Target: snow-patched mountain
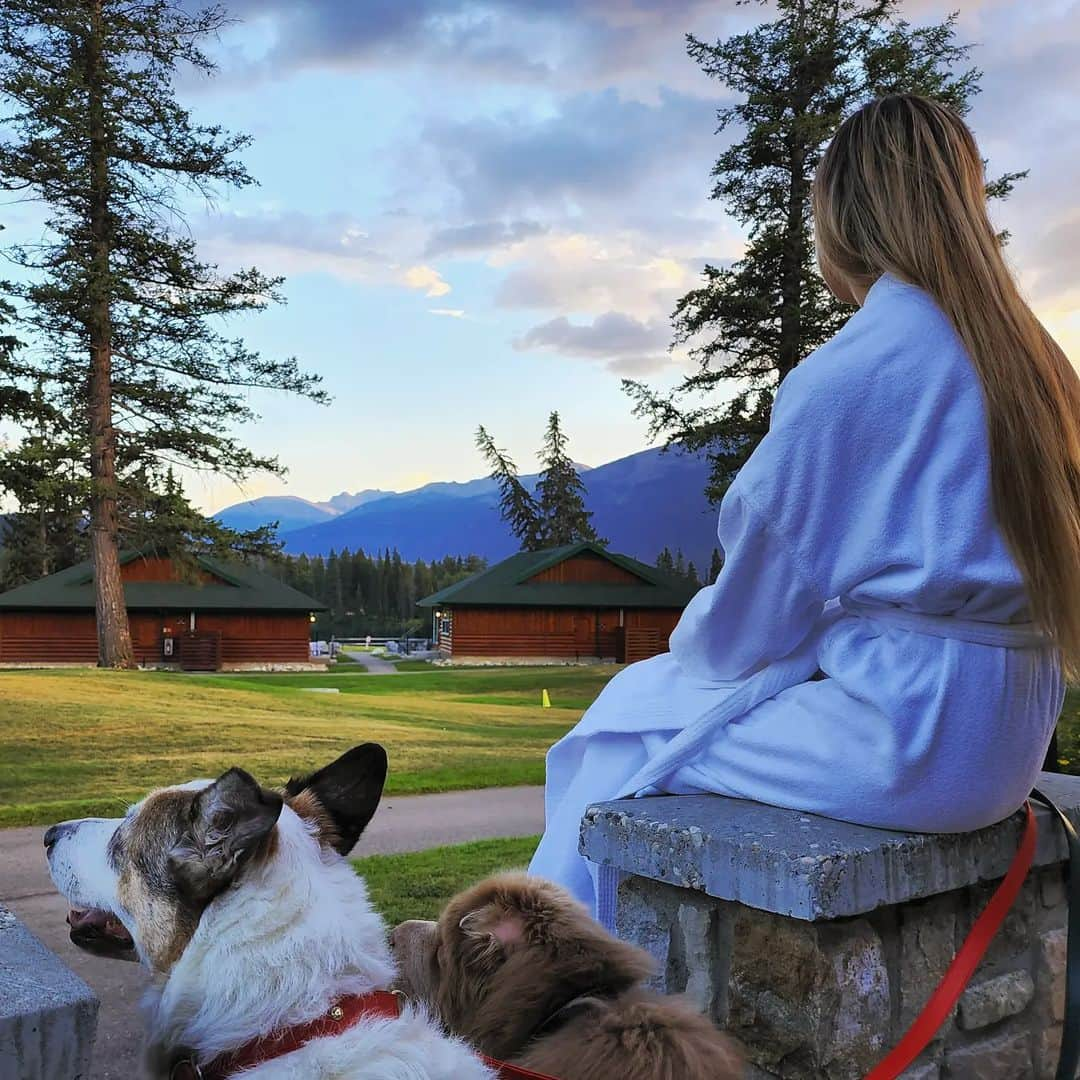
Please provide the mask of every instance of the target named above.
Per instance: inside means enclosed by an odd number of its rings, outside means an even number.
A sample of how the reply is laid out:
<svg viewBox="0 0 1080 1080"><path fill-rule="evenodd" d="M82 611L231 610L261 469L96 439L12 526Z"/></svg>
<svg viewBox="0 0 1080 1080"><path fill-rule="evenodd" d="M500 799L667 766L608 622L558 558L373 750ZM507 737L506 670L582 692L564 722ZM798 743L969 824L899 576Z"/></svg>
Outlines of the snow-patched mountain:
<svg viewBox="0 0 1080 1080"><path fill-rule="evenodd" d="M499 516L497 486L491 479L483 478L464 483L440 482L399 494L382 493L341 514L332 515L319 505L292 497L260 499L223 510L217 517L235 527L241 510L244 528L278 519L287 553L326 554L346 548L371 552L394 547L408 560L474 553L496 561L516 551L518 546ZM598 532L610 542L611 549L651 563L665 546L681 550L704 572L714 547L716 511L703 496L709 468L706 459L672 450L651 449L582 472L587 490L586 501ZM299 503L298 513L324 514L299 523L284 512ZM536 477L522 477L531 487Z"/></svg>

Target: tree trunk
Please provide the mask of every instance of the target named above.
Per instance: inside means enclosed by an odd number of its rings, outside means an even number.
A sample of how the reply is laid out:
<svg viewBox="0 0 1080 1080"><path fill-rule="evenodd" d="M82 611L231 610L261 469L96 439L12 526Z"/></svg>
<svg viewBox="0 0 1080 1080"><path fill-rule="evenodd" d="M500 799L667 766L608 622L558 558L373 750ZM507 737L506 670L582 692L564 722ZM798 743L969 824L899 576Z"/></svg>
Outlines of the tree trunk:
<svg viewBox="0 0 1080 1080"><path fill-rule="evenodd" d="M809 190L805 175L805 148L796 142L791 148L790 181L788 196L787 219L785 223L782 252L780 323L780 336L778 346L778 375L781 382L802 359L802 324L803 252L806 242L806 226L804 207Z"/></svg>
<svg viewBox="0 0 1080 1080"><path fill-rule="evenodd" d="M40 575L43 578L49 575L50 569L49 547L46 520L46 510L43 498L39 500L38 530L39 550L41 562L40 567Z"/></svg>
<svg viewBox="0 0 1080 1080"><path fill-rule="evenodd" d="M104 105L103 28L101 0L91 0L89 33L87 39L87 81L89 96L89 183L91 259L89 268L87 324L90 356L89 417L91 481L90 536L95 590L95 605L100 667L133 668L133 653L119 561L116 466L116 433L113 423L111 387L112 341L110 294L109 157Z"/></svg>

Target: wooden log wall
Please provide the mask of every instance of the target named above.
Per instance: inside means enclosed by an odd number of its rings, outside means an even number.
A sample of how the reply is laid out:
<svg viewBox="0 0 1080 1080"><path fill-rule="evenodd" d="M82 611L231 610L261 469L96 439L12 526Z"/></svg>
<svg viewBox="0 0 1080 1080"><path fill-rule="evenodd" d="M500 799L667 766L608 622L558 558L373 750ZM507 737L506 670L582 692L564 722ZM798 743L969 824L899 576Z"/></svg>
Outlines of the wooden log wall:
<svg viewBox="0 0 1080 1080"><path fill-rule="evenodd" d="M667 650L669 636L682 612L665 609L631 609L623 612L623 629L620 633L620 609L532 608L459 608L453 608L451 633L440 635L440 646L454 658L496 656L572 659L597 657L632 662Z"/></svg>
<svg viewBox="0 0 1080 1080"><path fill-rule="evenodd" d="M96 664L98 653L95 618L91 612L28 612L0 611L0 664L63 663ZM304 663L310 660L310 623L307 616L290 613L269 614L196 613L196 630L216 633L221 639L220 660L226 664L255 663ZM172 662L181 662L185 636L190 633L190 613L130 612L129 616L134 654L137 663L148 665L165 662L162 647L163 637L172 636L176 644Z"/></svg>

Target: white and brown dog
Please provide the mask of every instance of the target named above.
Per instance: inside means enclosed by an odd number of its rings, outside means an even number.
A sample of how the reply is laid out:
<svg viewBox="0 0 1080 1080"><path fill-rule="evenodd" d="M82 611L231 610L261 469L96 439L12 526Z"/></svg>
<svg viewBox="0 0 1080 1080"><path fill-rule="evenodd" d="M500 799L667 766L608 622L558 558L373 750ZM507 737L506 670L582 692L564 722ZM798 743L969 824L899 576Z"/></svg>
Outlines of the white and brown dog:
<svg viewBox="0 0 1080 1080"><path fill-rule="evenodd" d="M307 778L290 781L283 794L264 789L245 771L233 768L214 781L198 781L153 792L120 819L71 821L51 827L44 836L53 881L75 909L69 917L73 942L108 955L136 955L165 981L147 1002L149 1020L147 1067L152 1077L223 1078L241 1072L246 1080L325 1080L330 1077L381 1080L478 1080L495 1075L461 1042L442 1033L421 1010L397 1008L387 994L395 975L384 924L369 902L366 887L345 859L376 810L386 775L385 750L365 743Z"/></svg>

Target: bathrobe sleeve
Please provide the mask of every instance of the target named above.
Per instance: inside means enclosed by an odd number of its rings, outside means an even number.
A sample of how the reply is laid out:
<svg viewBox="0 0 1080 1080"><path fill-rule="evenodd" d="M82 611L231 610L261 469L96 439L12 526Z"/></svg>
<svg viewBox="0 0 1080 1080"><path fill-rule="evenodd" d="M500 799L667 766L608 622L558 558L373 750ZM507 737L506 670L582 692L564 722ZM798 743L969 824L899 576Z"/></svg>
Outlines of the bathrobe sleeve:
<svg viewBox="0 0 1080 1080"><path fill-rule="evenodd" d="M687 606L670 640L670 650L682 669L694 677L712 681L730 681L747 677L770 662L788 654L805 637L821 613L824 600L793 562L783 542L773 535L757 511L748 502L734 485L723 500L717 533L726 559L716 582L700 590Z"/></svg>
<svg viewBox="0 0 1080 1080"><path fill-rule="evenodd" d="M917 600L928 560L952 559L945 573L962 584L961 567L978 559L978 553L956 552L957 538L983 527L973 504L970 513L976 529L958 531L952 523L965 476L977 478L969 463L979 451L981 416L977 385L966 361L942 362L956 338L930 303L915 297L891 320L888 306L871 320L858 313L838 336L811 355L785 378L776 397L769 431L734 480L721 506L718 534L726 559L716 583L698 592L671 637L671 651L678 664L691 676L721 681L740 679L793 651L812 631L826 603L873 578L880 595ZM896 341L913 342L914 359L898 353Z"/></svg>

